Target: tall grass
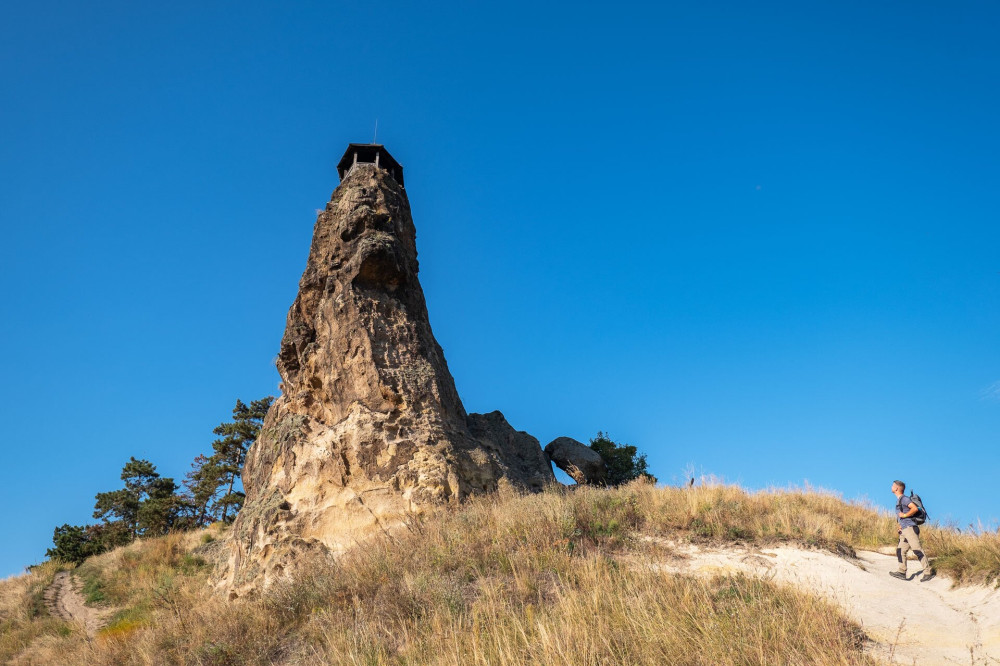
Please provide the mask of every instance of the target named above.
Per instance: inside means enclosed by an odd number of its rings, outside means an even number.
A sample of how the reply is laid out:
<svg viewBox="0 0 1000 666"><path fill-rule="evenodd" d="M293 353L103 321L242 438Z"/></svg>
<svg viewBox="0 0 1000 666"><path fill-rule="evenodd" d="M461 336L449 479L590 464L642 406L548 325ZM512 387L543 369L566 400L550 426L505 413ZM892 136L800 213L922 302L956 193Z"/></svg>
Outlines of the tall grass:
<svg viewBox="0 0 1000 666"><path fill-rule="evenodd" d="M181 534L137 543L87 561L76 572L92 599L118 611L93 641L43 614L30 614L30 598L52 578L45 570L0 584L0 607L5 624L9 607L21 609L0 643L0 661L18 664L439 664L870 664L862 632L826 602L791 588L740 575L705 579L666 573L647 564L665 555L653 544L679 540L769 543L791 541L837 550L894 544L895 524L890 515L822 493L792 490L751 493L722 484L681 490L638 483L619 489L552 490L524 497L507 489L415 521L391 538L379 537L333 561L318 557L302 564L298 578L273 586L258 598L231 602L212 590L212 564L222 542L217 532ZM925 540L940 566L968 580L992 578L998 570L996 538L928 528Z"/></svg>
<svg viewBox="0 0 1000 666"><path fill-rule="evenodd" d="M952 529L932 529L921 533L922 544L932 560L932 565L936 570L947 573L958 583L977 583L1000 584L1000 536L997 532L971 533L962 533Z"/></svg>
<svg viewBox="0 0 1000 666"><path fill-rule="evenodd" d="M750 493L736 486L717 484L710 484L689 489L668 488L634 485L628 488L642 507L642 518L638 530L683 539L714 542L743 541L762 545L778 542L795 542L844 554L853 549L871 550L896 544L898 540L897 523L893 513L866 503L845 502L837 494L809 489L779 489ZM921 541L935 569L950 576L958 583L1000 583L1000 533L963 533L953 528L930 525L922 526Z"/></svg>
<svg viewBox="0 0 1000 666"><path fill-rule="evenodd" d="M47 642L59 642L70 633L69 628L61 621L50 616L45 608L43 596L45 590L52 582L56 574L65 567L57 562L48 562L33 568L30 573L0 581L0 658L20 653L32 645Z"/></svg>

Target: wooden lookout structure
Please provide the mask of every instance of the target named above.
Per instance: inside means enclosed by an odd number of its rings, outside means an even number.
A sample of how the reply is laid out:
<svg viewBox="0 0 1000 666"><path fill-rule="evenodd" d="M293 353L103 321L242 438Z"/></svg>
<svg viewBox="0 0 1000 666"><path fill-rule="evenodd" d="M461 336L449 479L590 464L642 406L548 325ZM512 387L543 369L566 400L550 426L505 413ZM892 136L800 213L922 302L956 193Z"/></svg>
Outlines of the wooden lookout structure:
<svg viewBox="0 0 1000 666"><path fill-rule="evenodd" d="M387 171L400 186L404 186L402 166L395 160L382 144L368 144L350 143L346 151L336 167L342 181L358 163L374 164L378 168Z"/></svg>

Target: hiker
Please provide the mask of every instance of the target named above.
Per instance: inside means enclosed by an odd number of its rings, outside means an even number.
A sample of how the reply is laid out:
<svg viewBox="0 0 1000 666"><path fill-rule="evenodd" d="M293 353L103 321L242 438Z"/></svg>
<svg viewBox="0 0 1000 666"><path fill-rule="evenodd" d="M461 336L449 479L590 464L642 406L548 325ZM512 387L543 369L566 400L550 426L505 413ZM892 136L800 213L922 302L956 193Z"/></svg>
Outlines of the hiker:
<svg viewBox="0 0 1000 666"><path fill-rule="evenodd" d="M890 576L907 581L907 554L911 549L917 557L923 569L923 575L919 580L924 583L934 577L935 573L930 566L919 540L919 524L913 519L922 510L910 497L904 494L906 486L903 481L897 480L892 483L892 491L897 499L896 509L899 526L899 541L896 552L898 561L898 571L890 572Z"/></svg>

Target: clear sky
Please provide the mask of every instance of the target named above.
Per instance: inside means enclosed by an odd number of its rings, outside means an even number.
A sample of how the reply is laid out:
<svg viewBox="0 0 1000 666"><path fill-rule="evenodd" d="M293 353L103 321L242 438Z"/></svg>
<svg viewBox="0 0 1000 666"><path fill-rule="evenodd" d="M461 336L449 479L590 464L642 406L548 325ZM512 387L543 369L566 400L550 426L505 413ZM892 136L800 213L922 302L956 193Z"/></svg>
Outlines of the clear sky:
<svg viewBox="0 0 1000 666"><path fill-rule="evenodd" d="M34 0L0 8L0 419L1 577L42 559L56 525L89 521L95 493L120 487L118 475L128 456L145 457L179 481L234 405L278 391L274 359L305 262L315 216L339 181L334 167L348 142L381 141L405 167L431 321L468 411L502 410L512 424L547 442L562 434L586 441L601 430L644 451L661 483L679 483L687 467L753 488L808 483L891 507L890 482L898 476L917 488L935 518L996 527L1000 420L1000 108L1000 10L995 2L905 2L467 3L57 2Z"/></svg>

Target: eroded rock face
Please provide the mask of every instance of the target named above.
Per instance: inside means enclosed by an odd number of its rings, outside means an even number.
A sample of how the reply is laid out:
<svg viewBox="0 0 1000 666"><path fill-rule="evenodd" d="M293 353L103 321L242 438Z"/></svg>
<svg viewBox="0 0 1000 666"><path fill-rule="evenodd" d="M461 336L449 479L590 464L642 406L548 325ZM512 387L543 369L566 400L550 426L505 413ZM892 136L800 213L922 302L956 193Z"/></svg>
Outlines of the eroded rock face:
<svg viewBox="0 0 1000 666"><path fill-rule="evenodd" d="M606 480L606 467L602 458L599 453L578 441L568 437L559 437L546 445L544 452L555 465L564 471L579 484L603 484Z"/></svg>
<svg viewBox="0 0 1000 666"><path fill-rule="evenodd" d="M506 420L500 411L494 411L487 414L469 414L467 420L470 432L481 447L493 454L504 477L510 479L516 486L538 492L555 479L550 464L543 452L537 439L526 432L515 430Z"/></svg>
<svg viewBox="0 0 1000 666"><path fill-rule="evenodd" d="M308 550L343 551L375 531L397 528L411 513L429 505L458 500L472 493L494 490L500 478L507 478L515 487L536 490L555 479L536 438L513 429L500 413L466 414L440 347L432 334L418 272L414 228L405 191L388 174L372 165L359 164L347 175L316 222L310 253L297 298L290 309L278 359L283 393L272 406L242 471L247 500L233 527L232 555L225 583L235 593L268 585Z"/></svg>

